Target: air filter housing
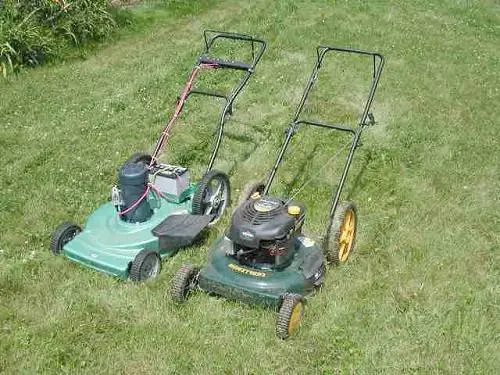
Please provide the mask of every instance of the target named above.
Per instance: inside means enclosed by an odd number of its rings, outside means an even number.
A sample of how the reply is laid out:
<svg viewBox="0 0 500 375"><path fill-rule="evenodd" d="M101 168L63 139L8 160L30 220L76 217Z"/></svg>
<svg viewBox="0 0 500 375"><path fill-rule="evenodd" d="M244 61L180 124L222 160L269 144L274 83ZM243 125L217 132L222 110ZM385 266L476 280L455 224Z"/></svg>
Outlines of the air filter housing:
<svg viewBox="0 0 500 375"><path fill-rule="evenodd" d="M258 249L260 246L261 241L272 241L286 237L295 226L295 218L287 213L285 203L282 199L273 197L264 196L256 200L250 199L245 202L237 209L232 218L232 222L228 236L233 242L244 247Z"/></svg>

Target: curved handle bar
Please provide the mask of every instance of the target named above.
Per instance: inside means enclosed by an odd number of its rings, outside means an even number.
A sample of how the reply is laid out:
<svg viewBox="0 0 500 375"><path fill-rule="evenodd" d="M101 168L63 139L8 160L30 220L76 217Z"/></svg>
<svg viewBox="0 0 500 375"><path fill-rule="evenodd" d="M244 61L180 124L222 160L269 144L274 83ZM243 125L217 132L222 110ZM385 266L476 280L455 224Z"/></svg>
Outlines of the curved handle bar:
<svg viewBox="0 0 500 375"><path fill-rule="evenodd" d="M249 35L240 33L229 32L213 30L208 29L203 31L205 44L205 49L204 53L208 53L214 42L218 39L223 39L238 40L244 42L250 42L252 45L252 58L251 69L253 69L259 61L265 50L268 44L262 39L253 37ZM259 46L257 51L255 51L254 44L258 44Z"/></svg>
<svg viewBox="0 0 500 375"><path fill-rule="evenodd" d="M384 58L381 54L374 52L359 49L351 48L329 46L325 46L319 45L316 50L317 54L317 69L321 68L322 61L324 57L327 53L331 51L342 52L365 55L373 57L373 79L371 87L369 92L368 99L365 105L360 123L365 124L371 104L372 104L373 99L384 64L385 63Z"/></svg>
<svg viewBox="0 0 500 375"><path fill-rule="evenodd" d="M384 60L383 56L378 53L359 49L329 46L319 45L316 50L318 58L318 62L320 62L321 63L326 53L330 51L335 51L353 53L358 54L369 55L379 59L379 63L383 64Z"/></svg>
<svg viewBox="0 0 500 375"><path fill-rule="evenodd" d="M334 194L331 206L330 220L329 224L331 224L332 216L338 202L354 152L358 144L362 129L366 125L366 121L380 77L384 64L384 60L383 56L377 53L358 49L328 46L321 45L316 48L317 60L304 90L301 98L289 127L286 132L286 136L275 163L269 174L264 190L264 194L267 194L269 190L292 137L300 124L307 124L349 132L353 133L353 139L340 181ZM313 121L299 120L299 117L307 100L309 93L313 87L325 56L330 51L358 54L372 56L373 60L373 75L367 100L365 103L361 119L357 127L353 129L349 129L345 127L334 124L329 124L317 121Z"/></svg>

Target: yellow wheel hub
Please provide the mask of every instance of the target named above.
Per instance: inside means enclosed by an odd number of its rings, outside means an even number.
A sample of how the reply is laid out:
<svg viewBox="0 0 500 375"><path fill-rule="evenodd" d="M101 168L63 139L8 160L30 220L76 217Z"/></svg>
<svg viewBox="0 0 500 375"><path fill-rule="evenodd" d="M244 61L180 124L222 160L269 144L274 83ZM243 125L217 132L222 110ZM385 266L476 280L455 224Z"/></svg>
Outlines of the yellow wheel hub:
<svg viewBox="0 0 500 375"><path fill-rule="evenodd" d="M303 313L303 306L302 302L298 302L293 308L291 314L288 326L288 331L290 335L296 328L297 328L300 323Z"/></svg>
<svg viewBox="0 0 500 375"><path fill-rule="evenodd" d="M344 219L341 226L340 230L339 241L339 250L338 257L341 262L345 262L348 258L350 252L352 248L354 240L355 229L356 223L356 217L354 211L349 209L345 212Z"/></svg>

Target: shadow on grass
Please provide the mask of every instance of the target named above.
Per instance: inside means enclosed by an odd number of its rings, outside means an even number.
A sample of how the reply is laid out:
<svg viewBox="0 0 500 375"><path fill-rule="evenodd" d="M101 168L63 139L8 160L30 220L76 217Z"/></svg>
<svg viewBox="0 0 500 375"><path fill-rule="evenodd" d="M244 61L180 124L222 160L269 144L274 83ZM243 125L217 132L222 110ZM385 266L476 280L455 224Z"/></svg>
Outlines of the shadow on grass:
<svg viewBox="0 0 500 375"><path fill-rule="evenodd" d="M309 162L314 156L318 148L317 144L316 143L312 149L309 152L298 167L296 173L293 177L291 182L287 186L285 194L289 197L292 196L292 192L296 191L300 191L301 188L305 186L309 180L307 180L301 185L297 187L299 185L301 178L306 172L308 169Z"/></svg>
<svg viewBox="0 0 500 375"><path fill-rule="evenodd" d="M367 150L367 152L363 155L363 159L361 167L354 178L349 190L347 192L346 196L346 200L351 200L358 190L364 186L365 185L361 184L361 179L369 164L372 162L373 158L373 151L371 150Z"/></svg>

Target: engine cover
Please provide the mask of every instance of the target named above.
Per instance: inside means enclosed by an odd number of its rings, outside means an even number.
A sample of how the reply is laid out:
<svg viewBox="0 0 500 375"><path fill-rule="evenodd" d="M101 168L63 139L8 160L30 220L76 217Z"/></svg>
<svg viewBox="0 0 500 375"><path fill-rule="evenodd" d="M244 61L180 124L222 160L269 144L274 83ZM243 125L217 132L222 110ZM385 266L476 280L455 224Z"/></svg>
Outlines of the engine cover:
<svg viewBox="0 0 500 375"><path fill-rule="evenodd" d="M297 218L293 215L289 214L284 200L275 197L264 196L256 200L250 199L242 204L233 215L228 237L236 244L246 248L258 249L261 245L261 241L272 241L285 238L290 235L295 227Z"/></svg>

